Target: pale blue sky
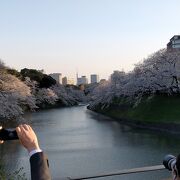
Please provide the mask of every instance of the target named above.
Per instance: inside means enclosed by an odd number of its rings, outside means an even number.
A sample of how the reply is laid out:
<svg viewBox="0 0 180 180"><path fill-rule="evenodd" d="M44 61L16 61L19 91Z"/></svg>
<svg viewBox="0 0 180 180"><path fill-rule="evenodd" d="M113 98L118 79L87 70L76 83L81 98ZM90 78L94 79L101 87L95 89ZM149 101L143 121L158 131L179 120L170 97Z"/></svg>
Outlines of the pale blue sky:
<svg viewBox="0 0 180 180"><path fill-rule="evenodd" d="M25 67L29 68L44 69L46 73L61 72L65 75L75 77L76 69L78 69L80 75L88 75L94 73L100 74L100 78L106 78L111 74L113 70L122 69L126 71L131 70L134 64L140 61L145 57L153 52L165 47L170 38L175 34L180 34L180 0L32 0L28 1L22 0L18 0L8 1L0 0L0 58L4 60L6 64L19 70Z"/></svg>

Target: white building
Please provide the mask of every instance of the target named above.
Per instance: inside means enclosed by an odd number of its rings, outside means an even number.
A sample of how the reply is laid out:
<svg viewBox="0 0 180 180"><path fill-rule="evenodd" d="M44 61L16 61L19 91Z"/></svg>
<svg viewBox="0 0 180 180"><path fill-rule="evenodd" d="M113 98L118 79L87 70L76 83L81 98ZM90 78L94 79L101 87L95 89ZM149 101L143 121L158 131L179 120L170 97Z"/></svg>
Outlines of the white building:
<svg viewBox="0 0 180 180"><path fill-rule="evenodd" d="M81 78L77 78L77 85L86 84L88 84L88 78L87 80L86 76L81 76Z"/></svg>
<svg viewBox="0 0 180 180"><path fill-rule="evenodd" d="M63 77L62 80L62 84L65 85L74 85L74 79L72 78Z"/></svg>
<svg viewBox="0 0 180 180"><path fill-rule="evenodd" d="M95 74L92 74L91 77L91 83L98 83L99 81L99 75Z"/></svg>
<svg viewBox="0 0 180 180"><path fill-rule="evenodd" d="M55 79L57 83L62 84L62 74L60 73L53 73L48 75L50 76L54 79Z"/></svg>
<svg viewBox="0 0 180 180"><path fill-rule="evenodd" d="M167 45L167 49L176 49L180 48L180 35L174 35L170 40L170 41Z"/></svg>

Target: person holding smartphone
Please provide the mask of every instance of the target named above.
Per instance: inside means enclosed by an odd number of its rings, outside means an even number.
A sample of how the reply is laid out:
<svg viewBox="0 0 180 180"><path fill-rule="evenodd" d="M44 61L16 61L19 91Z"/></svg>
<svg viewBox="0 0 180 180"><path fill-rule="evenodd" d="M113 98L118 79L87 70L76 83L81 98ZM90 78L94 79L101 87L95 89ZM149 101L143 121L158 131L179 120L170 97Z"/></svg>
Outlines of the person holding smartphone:
<svg viewBox="0 0 180 180"><path fill-rule="evenodd" d="M34 180L51 180L51 177L49 167L48 159L47 157L41 149L40 149L37 137L33 129L29 125L25 124L21 125L20 124L17 128L16 126L16 131L20 142L23 147L28 151L30 158L31 175L31 179ZM4 143L2 142L4 141L0 140L0 144ZM1 129L2 129L1 125L0 128Z"/></svg>

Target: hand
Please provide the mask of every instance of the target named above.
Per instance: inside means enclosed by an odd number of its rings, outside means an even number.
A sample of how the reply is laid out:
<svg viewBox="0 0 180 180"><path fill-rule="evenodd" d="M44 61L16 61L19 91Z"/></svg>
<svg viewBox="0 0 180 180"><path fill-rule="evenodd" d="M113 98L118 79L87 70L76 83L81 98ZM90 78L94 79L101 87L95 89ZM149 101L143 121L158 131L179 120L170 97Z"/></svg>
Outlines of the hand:
<svg viewBox="0 0 180 180"><path fill-rule="evenodd" d="M5 141L2 140L0 140L0 144L1 144ZM2 128L2 126L0 126L0 131Z"/></svg>
<svg viewBox="0 0 180 180"><path fill-rule="evenodd" d="M36 149L40 149L39 146L36 134L35 133L31 127L28 125L24 124L22 125L18 125L20 126L16 127L16 131L18 136L21 143L28 151L28 152L32 152L31 151Z"/></svg>

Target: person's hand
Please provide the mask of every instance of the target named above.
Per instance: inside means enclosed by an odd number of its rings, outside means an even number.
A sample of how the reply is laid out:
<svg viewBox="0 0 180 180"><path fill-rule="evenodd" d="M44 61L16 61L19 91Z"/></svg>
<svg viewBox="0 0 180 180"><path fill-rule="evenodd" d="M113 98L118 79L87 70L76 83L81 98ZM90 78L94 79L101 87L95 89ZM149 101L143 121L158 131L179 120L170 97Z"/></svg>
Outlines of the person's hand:
<svg viewBox="0 0 180 180"><path fill-rule="evenodd" d="M5 141L2 140L0 140L0 144L1 144ZM2 126L0 126L0 131L2 128Z"/></svg>
<svg viewBox="0 0 180 180"><path fill-rule="evenodd" d="M16 131L18 136L21 143L28 151L28 152L32 152L31 151L36 149L40 149L39 146L36 134L35 133L32 128L28 125L26 124L22 124L24 125L18 125L20 126L16 127Z"/></svg>

